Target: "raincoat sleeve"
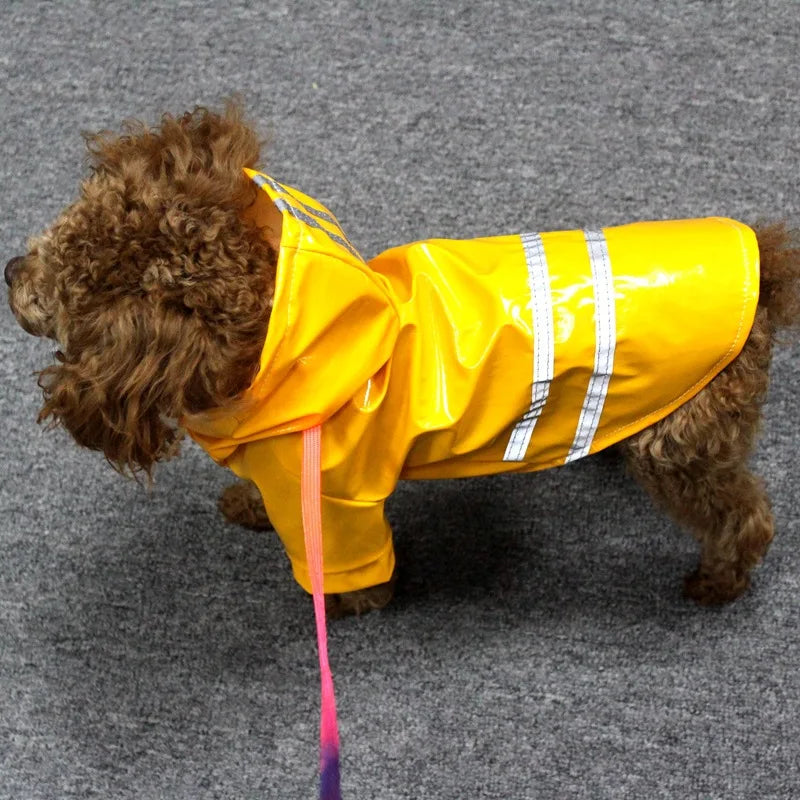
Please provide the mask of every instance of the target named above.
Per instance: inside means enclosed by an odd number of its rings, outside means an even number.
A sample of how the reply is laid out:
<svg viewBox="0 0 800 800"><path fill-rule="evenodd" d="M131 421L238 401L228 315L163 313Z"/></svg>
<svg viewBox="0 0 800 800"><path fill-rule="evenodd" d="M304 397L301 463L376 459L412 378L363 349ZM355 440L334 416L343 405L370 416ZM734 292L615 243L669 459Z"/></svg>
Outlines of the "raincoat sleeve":
<svg viewBox="0 0 800 800"><path fill-rule="evenodd" d="M384 516L384 499L345 499L323 494L321 502L323 530L324 587L326 594L354 591L387 582L391 578L395 564L390 527ZM243 450L241 457L233 456L227 464L235 473L254 482L261 493L267 513L286 550L296 580L307 592L311 593L311 583L306 560L301 509L300 474L301 434L291 434L253 443Z"/></svg>

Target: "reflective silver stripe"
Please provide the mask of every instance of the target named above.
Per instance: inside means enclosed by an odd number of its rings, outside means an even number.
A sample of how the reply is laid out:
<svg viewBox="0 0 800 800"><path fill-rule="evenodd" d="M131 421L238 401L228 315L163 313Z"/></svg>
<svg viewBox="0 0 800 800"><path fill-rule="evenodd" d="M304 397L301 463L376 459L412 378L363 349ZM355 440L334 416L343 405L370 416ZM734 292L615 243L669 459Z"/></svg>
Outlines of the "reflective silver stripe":
<svg viewBox="0 0 800 800"><path fill-rule="evenodd" d="M363 261L363 259L356 249L343 237L329 230L312 217L281 198L278 198L273 201L279 210L287 212L310 227L317 229L327 234L329 238L349 252L354 257L359 261Z"/></svg>
<svg viewBox="0 0 800 800"><path fill-rule="evenodd" d="M282 191L282 187L274 181L266 176L260 174L256 174L252 176L252 180L260 187L268 185L276 191Z"/></svg>
<svg viewBox="0 0 800 800"><path fill-rule="evenodd" d="M359 261L363 261L362 256L345 237L337 220L331 215L319 209L315 209L296 198L283 186L267 176L258 174L253 176L253 181L260 187L267 185L276 192L283 194L294 202L279 197L273 201L279 210L288 212L294 217L309 226L324 232L335 242L344 248ZM319 223L312 214L336 227L341 234L334 233ZM297 205L302 206L302 211Z"/></svg>
<svg viewBox="0 0 800 800"><path fill-rule="evenodd" d="M512 431L504 456L504 461L523 461L535 426L546 403L554 372L554 330L552 296L547 262L540 234L530 233L521 236L526 259L534 330L533 345L533 375L531 404L529 409Z"/></svg>
<svg viewBox="0 0 800 800"><path fill-rule="evenodd" d="M284 186L268 176L258 174L253 177L254 182L259 186L268 185L277 193L284 194L293 201L293 205L298 206L315 216L341 229L337 219L331 214L306 204L294 195L289 188Z"/></svg>
<svg viewBox="0 0 800 800"><path fill-rule="evenodd" d="M613 279L607 243L602 231L583 231L590 259L595 301L595 356L593 373L589 381L574 440L565 461L567 463L583 457L589 453L601 416L613 370L616 341L616 320Z"/></svg>

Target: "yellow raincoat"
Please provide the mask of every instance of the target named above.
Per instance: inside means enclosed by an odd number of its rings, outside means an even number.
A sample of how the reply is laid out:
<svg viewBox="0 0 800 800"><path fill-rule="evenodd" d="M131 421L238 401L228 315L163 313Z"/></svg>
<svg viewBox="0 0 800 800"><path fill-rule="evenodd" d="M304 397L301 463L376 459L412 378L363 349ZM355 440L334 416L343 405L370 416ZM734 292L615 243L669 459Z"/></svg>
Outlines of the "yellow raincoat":
<svg viewBox="0 0 800 800"><path fill-rule="evenodd" d="M322 422L322 510L326 592L350 591L388 581L395 565L390 532L383 504L401 478L445 478L511 471L530 471L560 465L607 447L661 419L700 390L739 353L751 327L758 296L758 251L754 233L742 224L725 218L640 223L607 229L504 236L471 240L429 240L391 249L366 263L350 244L332 214L315 200L262 174L245 171L263 190L252 213L257 222L266 219L272 201L283 215L275 297L258 375L239 403L192 420L190 433L216 461L259 486L269 516L284 544L298 582L310 592L301 518L300 481L302 430Z"/></svg>

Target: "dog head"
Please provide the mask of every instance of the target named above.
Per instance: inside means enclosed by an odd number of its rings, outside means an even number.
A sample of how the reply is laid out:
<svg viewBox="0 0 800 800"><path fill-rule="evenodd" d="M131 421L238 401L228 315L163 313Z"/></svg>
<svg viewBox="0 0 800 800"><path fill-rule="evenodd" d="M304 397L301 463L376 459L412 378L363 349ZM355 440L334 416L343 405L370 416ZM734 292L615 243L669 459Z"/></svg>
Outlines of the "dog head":
<svg viewBox="0 0 800 800"><path fill-rule="evenodd" d="M175 453L180 434L177 422L181 417L226 405L249 386L258 368L273 296L276 252L243 213L253 202L257 189L244 175L241 168L256 166L259 143L236 105L230 103L221 115L199 108L178 118L166 114L156 129L128 122L122 135L103 133L87 137L92 172L81 186L80 195L44 234L32 240L26 255L12 259L5 268L10 305L21 326L30 333L57 341L56 362L39 373L45 400L38 419L62 424L80 444L103 452L116 469L150 472L154 463Z"/></svg>

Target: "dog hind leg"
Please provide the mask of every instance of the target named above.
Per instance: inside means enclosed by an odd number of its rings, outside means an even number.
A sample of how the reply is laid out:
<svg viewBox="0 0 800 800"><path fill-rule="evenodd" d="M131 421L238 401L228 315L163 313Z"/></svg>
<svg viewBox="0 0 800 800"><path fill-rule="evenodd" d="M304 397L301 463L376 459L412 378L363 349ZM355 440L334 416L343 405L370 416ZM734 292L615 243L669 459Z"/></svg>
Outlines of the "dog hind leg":
<svg viewBox="0 0 800 800"><path fill-rule="evenodd" d="M698 569L686 578L685 593L699 603L708 605L730 602L749 587L751 571L765 553L773 536L773 517L762 482L749 471L747 461L754 443L760 419L760 411L767 386L772 333L765 309L759 309L751 334L740 355L693 398L667 417L625 441L621 445L630 471L656 502L678 522L691 530L702 546Z"/></svg>
<svg viewBox="0 0 800 800"><path fill-rule="evenodd" d="M773 520L768 499L761 481L749 472L745 464L719 470L712 463L697 461L689 469L654 461L632 442L626 449L629 469L654 500L680 523L689 528L701 544L700 562L696 570L685 578L685 594L704 606L731 602L749 587L751 570L765 554L773 535Z"/></svg>

